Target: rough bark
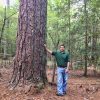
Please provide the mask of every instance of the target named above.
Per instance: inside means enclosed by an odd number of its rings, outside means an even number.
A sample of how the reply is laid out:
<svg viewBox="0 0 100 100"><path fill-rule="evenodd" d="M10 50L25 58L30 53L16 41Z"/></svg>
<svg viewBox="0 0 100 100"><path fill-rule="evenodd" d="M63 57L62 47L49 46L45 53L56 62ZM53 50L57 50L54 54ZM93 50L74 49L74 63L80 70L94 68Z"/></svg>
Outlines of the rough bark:
<svg viewBox="0 0 100 100"><path fill-rule="evenodd" d="M34 14L35 12L34 19L35 19L34 22L34 33L35 35L33 40L34 44L35 49L34 47L33 52L36 54L33 56L34 64L33 62L34 68L33 67L34 71L33 69L34 76L33 77L35 82L42 81L43 81L44 84L46 79L47 81L46 76L46 71L45 73L46 69L45 70L46 58L45 50L44 46L45 40L46 34L45 36L46 32L46 25L47 17L46 19L47 11L47 0L34 0Z"/></svg>
<svg viewBox="0 0 100 100"><path fill-rule="evenodd" d="M46 18L47 0L20 0L20 5L19 18L18 23L19 23L17 35L16 48L16 54L14 60L14 68L12 77L10 82L13 86L14 87L18 84L20 79L23 78L21 79L25 80L31 76L35 83L39 82L41 81L45 83L46 79L47 80L46 76L46 72L45 65L46 64L45 49L43 45L45 43L46 25Z"/></svg>

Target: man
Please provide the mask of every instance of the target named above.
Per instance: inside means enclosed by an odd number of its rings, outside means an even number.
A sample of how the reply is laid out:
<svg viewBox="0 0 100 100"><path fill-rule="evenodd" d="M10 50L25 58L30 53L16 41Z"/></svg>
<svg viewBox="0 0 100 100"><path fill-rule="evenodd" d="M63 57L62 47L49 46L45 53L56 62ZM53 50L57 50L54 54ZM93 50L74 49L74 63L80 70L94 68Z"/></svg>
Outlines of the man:
<svg viewBox="0 0 100 100"><path fill-rule="evenodd" d="M46 47L46 44L45 47L48 53L53 54L51 55L55 56L57 63L57 67L58 65L57 70L57 96L62 96L66 94L67 84L68 78L69 64L69 54L65 52L65 47L62 43L62 45L60 45L60 47L59 51L53 51L53 52Z"/></svg>

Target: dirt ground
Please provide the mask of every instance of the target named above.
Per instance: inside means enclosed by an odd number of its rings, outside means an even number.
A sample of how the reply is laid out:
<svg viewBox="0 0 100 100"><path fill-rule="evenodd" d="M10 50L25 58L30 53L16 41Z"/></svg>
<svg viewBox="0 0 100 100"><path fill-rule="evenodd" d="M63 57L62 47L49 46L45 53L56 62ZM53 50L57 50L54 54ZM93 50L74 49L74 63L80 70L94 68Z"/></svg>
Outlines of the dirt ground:
<svg viewBox="0 0 100 100"><path fill-rule="evenodd" d="M70 71L69 75L68 86L68 90L66 95L62 97L60 97L56 96L56 84L51 85L47 85L46 88L40 91L37 91L31 88L31 91L27 93L25 92L25 88L21 85L19 85L16 89L12 91L13 90L9 90L9 88L7 86L11 76L11 69L3 68L1 68L0 71L2 75L0 75L0 100L100 100L100 76L94 77L93 77L91 73L93 72L88 73L90 74L87 78L82 76L83 72L79 70L75 71ZM51 81L52 77L52 70L48 69L47 72L49 82ZM56 82L56 76L55 78L55 84Z"/></svg>

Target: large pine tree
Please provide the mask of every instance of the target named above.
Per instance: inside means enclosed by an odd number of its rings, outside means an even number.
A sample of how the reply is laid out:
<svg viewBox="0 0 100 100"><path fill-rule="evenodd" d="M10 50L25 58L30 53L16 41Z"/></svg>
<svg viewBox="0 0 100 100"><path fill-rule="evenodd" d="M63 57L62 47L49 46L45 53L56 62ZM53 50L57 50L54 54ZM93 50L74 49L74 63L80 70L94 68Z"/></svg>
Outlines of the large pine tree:
<svg viewBox="0 0 100 100"><path fill-rule="evenodd" d="M14 66L13 73L12 77L10 82L13 87L16 87L20 80L21 79L25 80L31 76L32 76L32 78L35 83L39 83L40 82L45 83L47 80L46 75L46 71L45 67L46 63L46 55L44 46L46 34L46 30L47 14L47 0L20 0L19 14L18 27L17 37L16 44L16 54L13 63Z"/></svg>

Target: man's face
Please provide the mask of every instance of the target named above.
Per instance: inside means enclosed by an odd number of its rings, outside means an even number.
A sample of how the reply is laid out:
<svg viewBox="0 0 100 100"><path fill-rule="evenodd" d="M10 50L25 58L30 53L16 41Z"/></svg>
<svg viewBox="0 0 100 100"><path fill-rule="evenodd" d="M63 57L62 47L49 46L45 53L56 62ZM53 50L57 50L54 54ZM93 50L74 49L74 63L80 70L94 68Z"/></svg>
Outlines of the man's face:
<svg viewBox="0 0 100 100"><path fill-rule="evenodd" d="M64 46L60 46L60 50L61 52L65 51L65 47Z"/></svg>

